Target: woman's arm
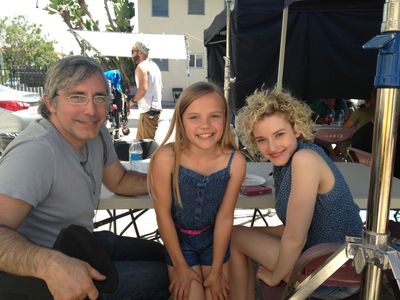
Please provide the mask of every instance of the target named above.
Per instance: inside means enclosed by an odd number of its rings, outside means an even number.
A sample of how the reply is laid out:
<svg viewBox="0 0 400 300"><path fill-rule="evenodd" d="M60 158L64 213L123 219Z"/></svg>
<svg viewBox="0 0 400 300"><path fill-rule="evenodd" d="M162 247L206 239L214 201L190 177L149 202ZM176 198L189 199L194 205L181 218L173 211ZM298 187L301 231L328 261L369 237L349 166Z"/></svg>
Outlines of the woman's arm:
<svg viewBox="0 0 400 300"><path fill-rule="evenodd" d="M322 158L315 152L308 150L301 150L294 155L292 161L292 174L291 191L287 209L286 224L281 240L278 260L273 270L270 283L275 286L290 273L306 242L308 232L313 216L316 198L323 174L322 169L325 171L330 170L326 165Z"/></svg>
<svg viewBox="0 0 400 300"><path fill-rule="evenodd" d="M163 241L171 258L174 270L173 278L171 278L170 291L174 294L175 291L183 290L185 294L189 294L191 280L196 280L201 282L201 278L193 271L189 267L182 253L176 231L174 220L172 219L171 210L173 198L172 197L172 179L175 159L172 147L168 145L160 148L153 156L149 173L152 178L152 186L151 186L154 205L159 231Z"/></svg>
<svg viewBox="0 0 400 300"><path fill-rule="evenodd" d="M359 110L357 110L353 112L352 113L348 119L346 120L342 126L344 128L354 128L359 121Z"/></svg>
<svg viewBox="0 0 400 300"><path fill-rule="evenodd" d="M236 152L232 161L230 177L227 186L222 202L217 213L214 231L213 250L213 259L210 273L205 282L205 286L210 288L214 295L214 292L218 293L219 288L218 285L221 281L222 277L222 269L224 258L230 238L233 225L234 212L239 192L246 173L246 162L244 157L240 152Z"/></svg>

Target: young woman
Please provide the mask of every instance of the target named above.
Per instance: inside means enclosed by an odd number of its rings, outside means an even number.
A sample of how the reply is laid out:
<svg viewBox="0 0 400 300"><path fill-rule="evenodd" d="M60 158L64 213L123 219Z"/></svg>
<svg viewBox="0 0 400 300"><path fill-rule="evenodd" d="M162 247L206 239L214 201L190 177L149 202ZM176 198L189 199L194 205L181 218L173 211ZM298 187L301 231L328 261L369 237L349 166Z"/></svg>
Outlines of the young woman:
<svg viewBox="0 0 400 300"><path fill-rule="evenodd" d="M241 140L251 154L259 153L273 164L273 173L275 185L276 212L283 224L276 227L254 228L235 226L233 230L230 265L231 269L230 277L232 299L254 299L254 280L249 269L248 258L252 258L259 263L257 277L270 286L275 286L283 280L287 280L294 265L301 252L318 243L331 242L344 243L346 235L353 236L360 236L362 231L362 222L359 214L359 210L343 177L333 162L320 147L312 143L313 137L312 132L311 111L307 105L295 99L289 93L273 90L269 91L257 91L247 98L247 105L241 109L238 115L238 129ZM333 299L340 299L355 293L358 289L335 287L331 288L322 286L313 295L327 300L327 295L337 295Z"/></svg>
<svg viewBox="0 0 400 300"><path fill-rule="evenodd" d="M149 173L149 189L153 197L159 230L167 250L166 259L169 266L170 290L175 299L227 299L229 292L227 264L230 255L229 242L233 224L234 210L241 184L245 176L246 163L244 157L237 150L229 125L229 114L227 104L221 90L213 84L201 82L192 85L183 91L177 102L170 128L164 141L152 157ZM168 144L167 143L175 129L175 142Z"/></svg>

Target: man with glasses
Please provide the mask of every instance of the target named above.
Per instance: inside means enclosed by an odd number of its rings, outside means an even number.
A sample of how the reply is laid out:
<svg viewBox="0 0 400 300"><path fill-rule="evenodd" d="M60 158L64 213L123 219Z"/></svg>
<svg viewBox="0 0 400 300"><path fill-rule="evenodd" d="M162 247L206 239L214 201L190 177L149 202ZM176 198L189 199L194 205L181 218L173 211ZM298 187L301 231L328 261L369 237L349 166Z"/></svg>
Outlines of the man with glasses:
<svg viewBox="0 0 400 300"><path fill-rule="evenodd" d="M132 108L137 101L140 115L139 116L138 129L136 137L138 139L154 139L158 126L160 113L162 108L161 102L162 94L161 96L162 84L161 73L159 67L148 57L150 49L144 42L137 41L132 49L132 60L135 66L136 64L135 75L135 81L137 86L137 90L130 107Z"/></svg>
<svg viewBox="0 0 400 300"><path fill-rule="evenodd" d="M23 297L29 295L29 299L139 299L168 299L168 277L166 267L163 262L163 246L159 243L116 235L107 231L94 232L93 236L108 252L118 273L119 281L117 290L112 294L99 294L94 282L107 280L104 275L84 261L70 257L52 249L61 229L73 224L82 226L92 232L94 213L99 203L102 182L110 191L125 195L147 194L146 176L132 171L126 171L117 158L110 135L104 125L106 120L109 104L109 87L99 64L89 58L80 56L71 56L62 59L50 68L45 83L45 92L39 110L43 118L34 122L17 137L6 149L0 162L0 299L28 299ZM13 293L3 291L11 285L17 287ZM40 296L35 297L35 290Z"/></svg>

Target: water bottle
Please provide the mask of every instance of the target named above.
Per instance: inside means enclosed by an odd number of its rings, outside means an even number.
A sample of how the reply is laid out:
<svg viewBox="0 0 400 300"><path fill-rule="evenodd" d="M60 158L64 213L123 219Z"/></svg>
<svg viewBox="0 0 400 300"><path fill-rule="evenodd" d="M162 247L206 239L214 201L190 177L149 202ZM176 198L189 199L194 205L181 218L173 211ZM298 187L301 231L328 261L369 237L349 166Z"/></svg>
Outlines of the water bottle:
<svg viewBox="0 0 400 300"><path fill-rule="evenodd" d="M142 143L138 140L133 140L133 141L130 146L129 151L129 158L131 169L132 170L138 171L139 167L138 165L138 161L141 161L143 158L143 150L141 144Z"/></svg>

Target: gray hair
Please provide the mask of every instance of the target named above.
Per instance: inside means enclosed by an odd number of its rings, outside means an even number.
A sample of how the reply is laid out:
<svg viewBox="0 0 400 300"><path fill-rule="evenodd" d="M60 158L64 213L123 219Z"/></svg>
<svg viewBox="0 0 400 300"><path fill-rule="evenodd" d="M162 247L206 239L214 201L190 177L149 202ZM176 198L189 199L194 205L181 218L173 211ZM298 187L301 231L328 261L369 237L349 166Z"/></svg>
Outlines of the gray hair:
<svg viewBox="0 0 400 300"><path fill-rule="evenodd" d="M94 60L88 57L76 55L77 56L68 56L60 60L51 66L47 73L44 88L44 92L53 103L56 104L56 97L60 90L67 90L75 86L95 74L99 74L104 81L104 86L106 90L106 94L110 94L108 82L104 75L101 65ZM45 104L43 98L38 109L39 112L43 118L49 119L51 114Z"/></svg>
<svg viewBox="0 0 400 300"><path fill-rule="evenodd" d="M150 49L147 43L140 41L138 41L136 42L134 47L146 55L148 55L150 50Z"/></svg>

